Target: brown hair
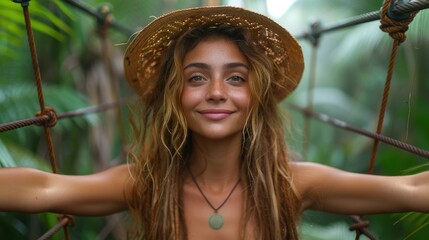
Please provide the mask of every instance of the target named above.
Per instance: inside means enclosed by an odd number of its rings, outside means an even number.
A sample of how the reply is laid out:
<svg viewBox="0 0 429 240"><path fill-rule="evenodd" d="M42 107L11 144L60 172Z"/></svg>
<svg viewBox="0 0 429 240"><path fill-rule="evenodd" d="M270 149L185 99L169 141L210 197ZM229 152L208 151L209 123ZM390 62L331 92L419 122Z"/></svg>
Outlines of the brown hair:
<svg viewBox="0 0 429 240"><path fill-rule="evenodd" d="M214 36L224 37L233 41L248 60L250 67L249 81L252 97L252 102L248 121L243 131L241 178L245 196L242 220L241 237L246 238L245 226L252 219L256 228L254 232L256 239L298 239L296 226L299 217L300 203L294 189L289 169L284 133L283 122L277 108L278 101L273 93L275 65L257 45L253 43L251 34L243 28L224 24L210 24L193 28L175 40L163 54L160 70L156 74L155 85L151 93L145 96L137 110L132 121L132 125L136 140L132 148L131 159L134 182L133 191L128 198L130 207L136 218L136 227L131 237L138 239L186 239L186 228L183 215L182 198L183 177L192 147L192 143L185 118L182 113L180 103L183 83L182 70L182 62L186 53L193 48L202 40Z"/></svg>

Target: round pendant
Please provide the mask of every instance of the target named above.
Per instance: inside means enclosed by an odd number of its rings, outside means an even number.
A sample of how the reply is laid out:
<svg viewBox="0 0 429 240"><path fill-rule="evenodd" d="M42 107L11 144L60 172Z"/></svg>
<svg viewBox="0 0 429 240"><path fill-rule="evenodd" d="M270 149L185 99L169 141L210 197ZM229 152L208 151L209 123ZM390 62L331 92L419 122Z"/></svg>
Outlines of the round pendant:
<svg viewBox="0 0 429 240"><path fill-rule="evenodd" d="M224 224L224 218L219 214L215 213L210 216L208 221L209 225L212 229L217 230L221 228Z"/></svg>

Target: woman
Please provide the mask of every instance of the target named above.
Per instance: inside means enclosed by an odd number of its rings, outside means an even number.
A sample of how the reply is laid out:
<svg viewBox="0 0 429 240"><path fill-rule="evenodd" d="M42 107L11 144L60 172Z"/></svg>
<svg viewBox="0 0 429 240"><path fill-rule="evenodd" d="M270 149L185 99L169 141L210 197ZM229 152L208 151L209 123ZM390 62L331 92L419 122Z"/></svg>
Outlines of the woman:
<svg viewBox="0 0 429 240"><path fill-rule="evenodd" d="M136 218L136 226L131 237L141 239L298 239L298 232L296 227L301 210L312 209L345 214L364 214L407 211L429 212L429 173L399 177L370 176L350 173L316 164L293 162L293 154L288 151L283 133L282 118L276 104L296 88L302 73L303 61L300 46L288 32L271 20L259 14L235 7L204 7L173 12L156 19L138 34L129 46L125 55L125 69L127 80L140 97L142 103L137 106L132 126L136 138L130 152L130 163L88 176L63 176L22 168L0 170L0 182L14 178L14 187L0 185L0 211L43 212L47 211L77 215L103 215L129 209Z"/></svg>

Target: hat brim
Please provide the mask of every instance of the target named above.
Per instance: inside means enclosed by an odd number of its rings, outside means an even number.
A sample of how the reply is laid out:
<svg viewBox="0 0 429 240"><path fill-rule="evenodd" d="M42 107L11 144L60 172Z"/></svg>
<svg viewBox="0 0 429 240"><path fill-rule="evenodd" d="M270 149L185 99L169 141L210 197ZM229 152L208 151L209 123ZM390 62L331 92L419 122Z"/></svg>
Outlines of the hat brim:
<svg viewBox="0 0 429 240"><path fill-rule="evenodd" d="M302 50L296 39L286 30L281 26L269 18L261 14L241 8L228 6L211 6L186 9L171 12L157 18L137 33L125 52L124 64L125 76L131 87L141 96L150 93L154 83L153 75L158 69L162 51L166 50L172 41L189 29L203 24L212 23L230 24L246 28L253 34L255 43L264 49L266 55L277 65L277 69L282 73L274 73L277 88L274 93L279 101L291 93L297 86L303 73L304 65Z"/></svg>

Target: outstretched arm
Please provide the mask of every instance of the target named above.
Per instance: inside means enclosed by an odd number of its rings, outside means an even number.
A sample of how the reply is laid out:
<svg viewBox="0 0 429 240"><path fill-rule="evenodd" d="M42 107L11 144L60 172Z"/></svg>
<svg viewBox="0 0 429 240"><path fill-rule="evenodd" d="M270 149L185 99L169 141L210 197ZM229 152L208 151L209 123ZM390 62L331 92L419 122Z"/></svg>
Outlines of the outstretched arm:
<svg viewBox="0 0 429 240"><path fill-rule="evenodd" d="M96 174L81 176L68 176L43 172L35 169L25 168L10 168L0 169L0 211L14 211L31 213L46 212L52 212L76 215L105 215L124 210L126 209L125 193L131 186L129 170L127 165L122 165Z"/></svg>
<svg viewBox="0 0 429 240"><path fill-rule="evenodd" d="M429 212L429 172L424 172L419 174L406 176L380 176L352 173L321 165L312 163L292 163L292 169L296 186L302 197L304 209L312 209L343 214L370 214L394 212L404 212L408 211Z"/></svg>

